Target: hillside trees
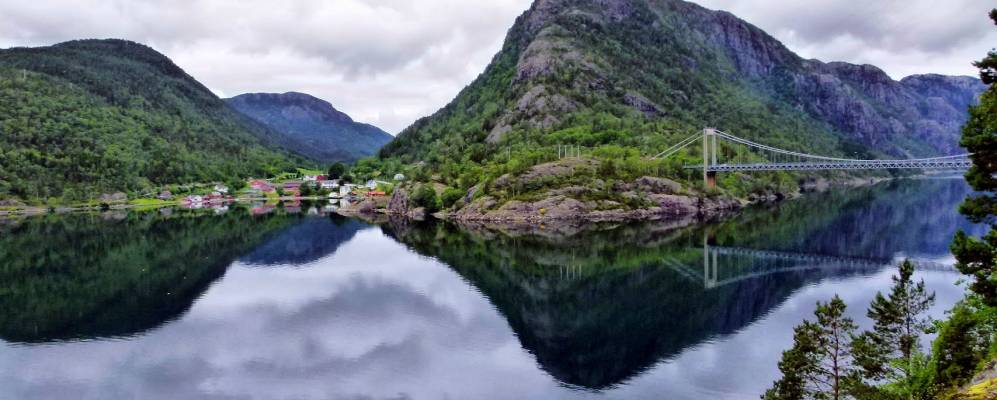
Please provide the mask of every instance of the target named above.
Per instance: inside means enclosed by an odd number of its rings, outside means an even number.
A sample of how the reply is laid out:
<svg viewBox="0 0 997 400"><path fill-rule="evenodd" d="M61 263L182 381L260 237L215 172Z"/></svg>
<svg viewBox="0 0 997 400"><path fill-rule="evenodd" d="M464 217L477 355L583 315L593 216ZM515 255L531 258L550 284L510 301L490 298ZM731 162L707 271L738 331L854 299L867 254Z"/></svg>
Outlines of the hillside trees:
<svg viewBox="0 0 997 400"><path fill-rule="evenodd" d="M302 161L266 142L266 131L246 122L206 89L173 64L168 58L143 45L119 40L90 40L65 43L49 47L0 50L0 196L42 201L51 198L86 200L111 191L144 192L158 185L222 181L250 176L263 176L287 169Z"/></svg>

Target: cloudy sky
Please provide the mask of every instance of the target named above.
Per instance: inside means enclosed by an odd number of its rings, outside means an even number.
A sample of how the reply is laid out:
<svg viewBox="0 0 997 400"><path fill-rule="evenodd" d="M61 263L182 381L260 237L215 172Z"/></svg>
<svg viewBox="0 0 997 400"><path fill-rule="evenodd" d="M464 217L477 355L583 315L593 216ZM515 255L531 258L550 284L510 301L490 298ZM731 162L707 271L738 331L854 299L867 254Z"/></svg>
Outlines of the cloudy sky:
<svg viewBox="0 0 997 400"><path fill-rule="evenodd" d="M360 121L372 123L394 134L415 120L443 106L480 72L500 46L507 29L533 0L298 0L278 2L267 0L0 0L0 47L46 45L77 38L124 38L145 43L164 53L223 98L242 93L300 91L319 96ZM803 57L875 64L895 78L926 72L969 75L976 73L969 63L997 44L997 33L984 14L994 4L989 0L850 0L694 0L707 7L728 10L768 31Z"/></svg>

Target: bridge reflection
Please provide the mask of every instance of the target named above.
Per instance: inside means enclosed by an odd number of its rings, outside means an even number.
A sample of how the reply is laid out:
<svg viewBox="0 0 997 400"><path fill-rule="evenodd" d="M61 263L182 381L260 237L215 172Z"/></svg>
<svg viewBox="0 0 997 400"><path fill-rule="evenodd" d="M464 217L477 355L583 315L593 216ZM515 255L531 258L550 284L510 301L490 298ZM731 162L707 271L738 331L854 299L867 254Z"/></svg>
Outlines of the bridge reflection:
<svg viewBox="0 0 997 400"><path fill-rule="evenodd" d="M704 288L711 289L773 274L801 271L823 271L836 274L852 272L857 273L874 273L886 267L896 266L903 259L892 259L842 256L811 253L765 250L737 247L729 247L712 245L708 237L704 237L702 248L689 248L689 252L702 252L702 266L681 262L671 257L664 257L661 262L692 281L701 282ZM912 259L919 270L944 271L954 271L953 265L930 260Z"/></svg>

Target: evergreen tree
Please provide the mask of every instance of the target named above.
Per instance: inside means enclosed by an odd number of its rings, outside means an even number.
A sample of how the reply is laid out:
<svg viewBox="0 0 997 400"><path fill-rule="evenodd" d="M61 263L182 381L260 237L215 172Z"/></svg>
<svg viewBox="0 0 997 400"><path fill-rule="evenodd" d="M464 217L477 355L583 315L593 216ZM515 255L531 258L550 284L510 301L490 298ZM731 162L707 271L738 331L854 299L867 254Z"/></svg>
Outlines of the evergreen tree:
<svg viewBox="0 0 997 400"><path fill-rule="evenodd" d="M908 398L917 384L918 372L924 366L918 361L925 359L920 351L920 336L928 331L932 326L931 318L925 315L934 303L935 299L934 293L928 293L923 280L917 283L913 281L914 264L907 260L899 265L899 275L893 275L893 287L887 297L878 292L866 315L875 322L873 330L864 332L852 342L852 352L864 378L871 384L885 381L891 383L877 389L867 385L865 389L871 391L880 391L883 395L894 394L905 394L903 398Z"/></svg>
<svg viewBox="0 0 997 400"><path fill-rule="evenodd" d="M851 339L857 327L853 321L844 315L846 304L836 295L829 303L818 303L815 312L816 322L805 321L794 330L794 346L784 353L779 365L783 377L771 387L762 398L768 400L825 399L839 400L846 398L850 381L856 372L850 349Z"/></svg>
<svg viewBox="0 0 997 400"><path fill-rule="evenodd" d="M348 168L343 162L338 162L331 165L328 170L327 177L330 179L339 179L343 177L347 172Z"/></svg>
<svg viewBox="0 0 997 400"><path fill-rule="evenodd" d="M794 328L794 344L791 349L784 351L778 366L783 378L774 383L772 388L768 390L762 398L766 400L793 400L807 398L810 392L807 377L814 376L818 368L815 359L812 355L817 353L816 339L818 330L815 324L809 321L805 321L800 325Z"/></svg>
<svg viewBox="0 0 997 400"><path fill-rule="evenodd" d="M972 153L973 165L965 178L978 194L968 198L959 210L974 222L990 223L993 229L982 239L971 237L961 231L957 233L952 250L958 261L957 266L961 272L974 278L971 289L980 295L989 306L997 306L997 216L997 160L997 90L994 86L997 75L997 50L992 50L986 58L974 64L981 70L981 79L991 87L981 96L979 104L971 108L969 120L963 129L962 146ZM997 25L997 8L989 14Z"/></svg>
<svg viewBox="0 0 997 400"><path fill-rule="evenodd" d="M991 343L993 333L976 312L967 303L963 302L956 305L948 319L941 327L933 348L933 360L936 373L936 382L942 387L954 387L963 385L972 378L978 366L987 357L987 350Z"/></svg>

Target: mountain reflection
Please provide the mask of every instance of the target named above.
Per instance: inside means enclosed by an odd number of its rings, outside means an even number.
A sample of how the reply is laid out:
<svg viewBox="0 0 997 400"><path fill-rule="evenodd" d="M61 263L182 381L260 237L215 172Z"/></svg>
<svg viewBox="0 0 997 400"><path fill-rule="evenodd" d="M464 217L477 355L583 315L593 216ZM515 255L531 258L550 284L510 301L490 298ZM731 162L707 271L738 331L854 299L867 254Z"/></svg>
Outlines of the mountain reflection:
<svg viewBox="0 0 997 400"><path fill-rule="evenodd" d="M616 398L709 398L718 385L733 397L753 398L771 378L780 350L790 343L791 327L810 314L813 302L837 292L854 304L867 303L874 292L888 286L887 266L899 257L911 256L934 268L947 257L947 239L957 228L980 232L952 211L968 190L960 181L905 182L810 195L769 208L750 209L731 219L704 224L694 220L639 224L497 227L391 221L374 230L358 220L293 214L273 207L268 214L236 209L224 214L188 211L49 216L0 222L0 393L22 398L590 398L592 391ZM950 284L956 273L928 275L944 309L962 296L962 289Z"/></svg>
<svg viewBox="0 0 997 400"><path fill-rule="evenodd" d="M186 211L168 213L127 213L54 215L7 222L0 226L0 283L0 338L7 341L28 343L130 336L150 330L182 315L213 282L222 276L232 261L262 241L271 233L294 224L299 219L274 215L250 218L235 212L219 215Z"/></svg>
<svg viewBox="0 0 997 400"><path fill-rule="evenodd" d="M597 227L563 236L538 230L521 232L498 229L463 229L447 224L389 224L382 229L420 254L438 258L480 290L508 321L524 348L535 355L540 366L562 383L595 391L611 388L699 343L738 331L769 312L800 288L822 279L872 273L888 267L904 249L921 249L919 255L937 258L947 253L946 235L925 235L921 232L951 232L958 228L977 229L949 211L966 193L960 181L939 179L908 186L890 184L815 195L770 209L750 210L735 219L720 223L686 227L658 224ZM925 267L947 268L925 260Z"/></svg>
<svg viewBox="0 0 997 400"><path fill-rule="evenodd" d="M341 245L354 237L356 233L370 226L362 222L333 214L326 218L308 218L299 223L284 230L250 253L240 258L241 262L254 266L283 266L308 264L334 253Z"/></svg>

